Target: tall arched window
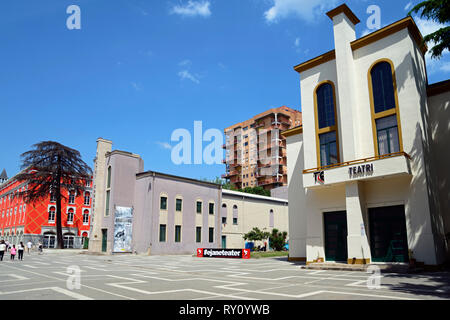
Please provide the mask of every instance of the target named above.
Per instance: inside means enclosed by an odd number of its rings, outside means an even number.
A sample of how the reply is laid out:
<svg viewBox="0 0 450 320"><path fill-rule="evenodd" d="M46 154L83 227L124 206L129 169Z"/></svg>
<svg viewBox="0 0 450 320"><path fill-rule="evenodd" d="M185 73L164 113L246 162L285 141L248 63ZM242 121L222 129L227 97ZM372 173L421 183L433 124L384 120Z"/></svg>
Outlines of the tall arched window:
<svg viewBox="0 0 450 320"><path fill-rule="evenodd" d="M48 220L49 223L53 223L55 222L55 218L56 210L54 206L52 206L51 208L50 206Z"/></svg>
<svg viewBox="0 0 450 320"><path fill-rule="evenodd" d="M233 225L237 225L238 223L238 209L237 205L233 205Z"/></svg>
<svg viewBox="0 0 450 320"><path fill-rule="evenodd" d="M269 213L269 227L273 228L274 226L274 212L272 208Z"/></svg>
<svg viewBox="0 0 450 320"><path fill-rule="evenodd" d="M393 64L390 60L384 59L374 63L368 73L371 104L372 122L373 130L375 153L377 156L390 154L399 152L403 150L400 127L398 101L395 74L395 70Z"/></svg>
<svg viewBox="0 0 450 320"><path fill-rule="evenodd" d="M317 159L318 165L322 167L334 164L339 163L339 149L337 123L336 106L335 91L334 84L330 81L324 81L316 87L314 98L315 98L316 135L317 151Z"/></svg>
<svg viewBox="0 0 450 320"><path fill-rule="evenodd" d="M84 205L89 206L90 204L90 194L89 192L85 192L84 199Z"/></svg>

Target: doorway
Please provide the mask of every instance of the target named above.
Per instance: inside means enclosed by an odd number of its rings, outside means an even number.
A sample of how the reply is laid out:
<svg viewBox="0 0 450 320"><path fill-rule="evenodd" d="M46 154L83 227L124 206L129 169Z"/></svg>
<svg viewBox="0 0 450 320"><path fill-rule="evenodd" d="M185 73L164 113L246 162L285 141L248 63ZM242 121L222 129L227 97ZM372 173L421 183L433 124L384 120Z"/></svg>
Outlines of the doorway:
<svg viewBox="0 0 450 320"><path fill-rule="evenodd" d="M222 239L222 248L225 249L226 247L226 236L222 236L221 241Z"/></svg>
<svg viewBox="0 0 450 320"><path fill-rule="evenodd" d="M347 263L347 226L346 211L341 211L337 212L330 212L324 213L325 246L325 260L328 261L343 262Z"/></svg>
<svg viewBox="0 0 450 320"><path fill-rule="evenodd" d="M372 261L377 262L409 262L405 213L404 205L399 206L394 206L374 208L369 208L370 246L371 249Z"/></svg>
<svg viewBox="0 0 450 320"><path fill-rule="evenodd" d="M107 250L107 229L102 229L102 252L106 252Z"/></svg>

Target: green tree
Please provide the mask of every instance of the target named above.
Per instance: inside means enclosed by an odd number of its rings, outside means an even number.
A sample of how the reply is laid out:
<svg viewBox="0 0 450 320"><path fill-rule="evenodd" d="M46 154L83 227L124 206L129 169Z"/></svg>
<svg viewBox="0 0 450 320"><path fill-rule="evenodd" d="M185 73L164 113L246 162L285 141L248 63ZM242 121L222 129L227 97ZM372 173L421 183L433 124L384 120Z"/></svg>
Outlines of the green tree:
<svg viewBox="0 0 450 320"><path fill-rule="evenodd" d="M260 230L258 227L254 227L251 231L243 235L244 240L253 241L261 241L267 239L270 235L270 233L265 231Z"/></svg>
<svg viewBox="0 0 450 320"><path fill-rule="evenodd" d="M262 187L259 186L255 187L247 187L243 189L239 189L238 191L246 193L254 194L259 195L266 196L270 197L271 195L270 190L266 190Z"/></svg>
<svg viewBox="0 0 450 320"><path fill-rule="evenodd" d="M21 172L16 177L18 181L24 181L27 185L27 189L19 194L27 203L42 199L47 199L52 193L56 200L56 223L58 248L63 249L64 245L62 232L61 209L61 202L62 198L67 199L69 191L78 194L82 194L86 187L86 181L91 179L92 173L91 169L81 158L80 152L53 141L46 141L33 145L33 149L22 154Z"/></svg>
<svg viewBox="0 0 450 320"><path fill-rule="evenodd" d="M412 13L417 13L421 11L420 17L435 21L444 25L450 23L450 0L425 0L414 6L408 14L410 17ZM444 50L450 50L450 26L446 26L441 28L433 33L424 36L424 43L430 43L434 45L431 49L432 58L440 58Z"/></svg>
<svg viewBox="0 0 450 320"><path fill-rule="evenodd" d="M287 233L288 232L281 232L277 229L273 228L272 233L269 238L270 243L270 247L274 249L276 251L282 251L286 243Z"/></svg>

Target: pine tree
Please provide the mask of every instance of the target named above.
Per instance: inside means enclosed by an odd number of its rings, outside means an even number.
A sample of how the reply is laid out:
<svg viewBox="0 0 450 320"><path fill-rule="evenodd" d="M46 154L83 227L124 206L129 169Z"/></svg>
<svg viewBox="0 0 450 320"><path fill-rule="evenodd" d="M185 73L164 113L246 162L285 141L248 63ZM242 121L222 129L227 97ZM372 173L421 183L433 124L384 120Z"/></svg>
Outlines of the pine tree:
<svg viewBox="0 0 450 320"><path fill-rule="evenodd" d="M56 201L56 223L58 248L63 249L64 245L62 231L61 208L61 202L62 198L67 199L69 192L75 192L75 194L82 194L86 187L86 181L90 180L92 175L92 171L88 165L82 160L79 151L75 150L53 141L45 141L31 146L35 149L26 152L21 155L22 161L21 170L23 171L16 176L17 180L26 182L28 186L25 191L21 192L18 196L23 196L26 203L46 198L52 193Z"/></svg>

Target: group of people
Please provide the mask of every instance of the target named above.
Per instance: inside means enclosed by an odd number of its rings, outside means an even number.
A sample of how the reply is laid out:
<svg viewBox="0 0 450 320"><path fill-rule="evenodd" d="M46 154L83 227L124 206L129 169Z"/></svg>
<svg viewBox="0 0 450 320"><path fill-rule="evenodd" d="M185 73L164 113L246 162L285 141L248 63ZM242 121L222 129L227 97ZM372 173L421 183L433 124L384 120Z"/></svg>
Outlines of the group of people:
<svg viewBox="0 0 450 320"><path fill-rule="evenodd" d="M0 261L3 261L4 256L9 250L10 254L10 258L11 260L15 260L15 256L18 255L18 260L23 260L23 256L25 249L25 245L21 241L17 247L17 249L15 244L11 245L7 240L0 240ZM30 240L27 244L26 249L27 247L27 251L29 254L33 244ZM42 245L39 241L38 246L39 252L42 252Z"/></svg>

